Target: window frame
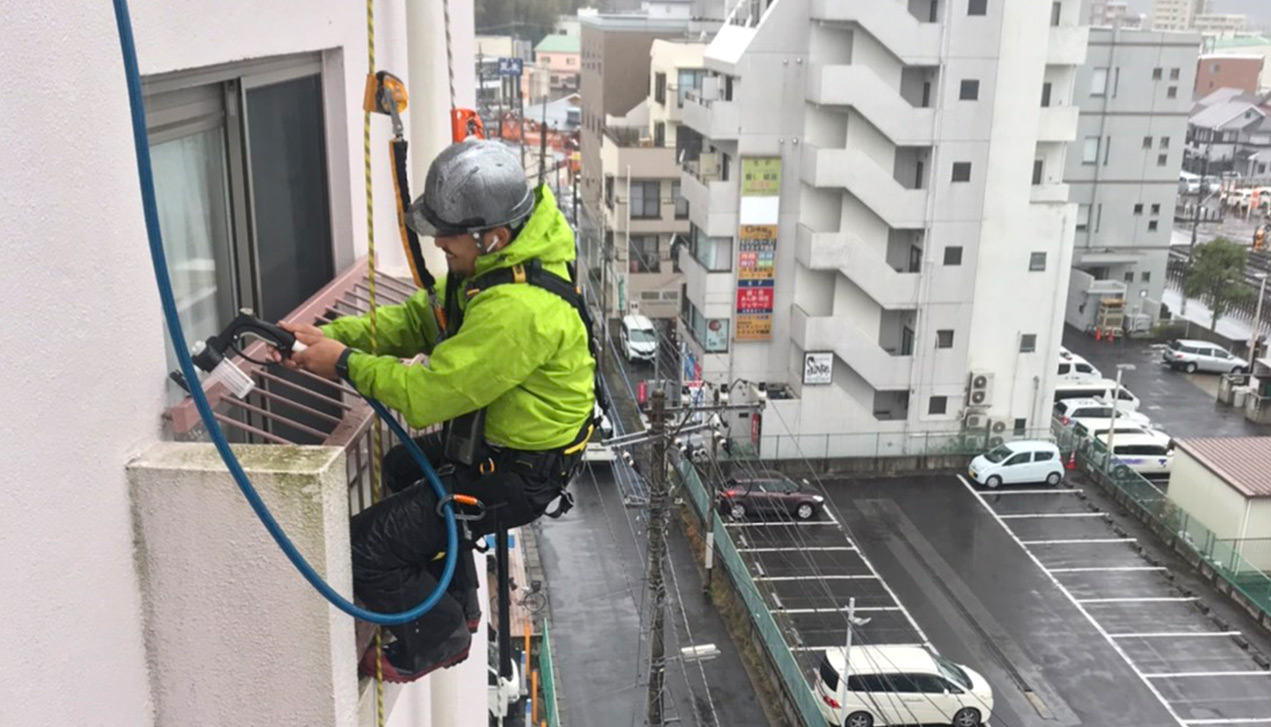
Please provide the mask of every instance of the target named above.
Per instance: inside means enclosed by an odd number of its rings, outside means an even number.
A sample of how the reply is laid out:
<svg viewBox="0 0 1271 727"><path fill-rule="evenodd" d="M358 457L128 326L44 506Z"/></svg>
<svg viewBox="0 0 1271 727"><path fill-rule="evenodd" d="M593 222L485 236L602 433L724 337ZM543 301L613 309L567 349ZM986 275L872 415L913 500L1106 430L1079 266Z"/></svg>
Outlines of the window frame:
<svg viewBox="0 0 1271 727"><path fill-rule="evenodd" d="M661 189L662 181L658 179L631 179L628 185L627 194L627 204L630 217L634 220L656 220L662 218L661 201ZM635 189L638 185L641 190L639 209L637 211ZM650 198L647 193L650 184L656 188L656 193ZM647 214L651 204L654 214Z"/></svg>
<svg viewBox="0 0 1271 727"><path fill-rule="evenodd" d="M960 83L959 96L959 100L964 101L978 101L979 97L980 83L979 79L962 79Z"/></svg>
<svg viewBox="0 0 1271 727"><path fill-rule="evenodd" d="M951 166L951 183L967 183L971 182L973 173L973 167L972 162L966 161L961 161L957 162L953 162ZM964 178L960 178L959 172L965 172Z"/></svg>
<svg viewBox="0 0 1271 727"><path fill-rule="evenodd" d="M943 266L961 266L963 259L963 246L945 246L942 261ZM951 262L951 257L956 258Z"/></svg>
<svg viewBox="0 0 1271 727"><path fill-rule="evenodd" d="M1031 251L1029 261L1029 272L1044 272L1046 269L1048 256L1045 251Z"/></svg>

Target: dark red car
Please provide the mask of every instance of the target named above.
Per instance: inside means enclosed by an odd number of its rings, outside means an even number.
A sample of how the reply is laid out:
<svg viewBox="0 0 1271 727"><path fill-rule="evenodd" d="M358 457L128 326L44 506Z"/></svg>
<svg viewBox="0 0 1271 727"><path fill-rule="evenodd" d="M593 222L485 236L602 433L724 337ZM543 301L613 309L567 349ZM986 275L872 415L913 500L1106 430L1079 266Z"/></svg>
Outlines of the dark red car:
<svg viewBox="0 0 1271 727"><path fill-rule="evenodd" d="M810 520L823 508L825 498L809 491L806 480L802 485L779 473L763 473L754 477L735 478L727 481L720 495L719 507L722 514L730 516L735 519L742 519L752 514L769 519L787 519Z"/></svg>

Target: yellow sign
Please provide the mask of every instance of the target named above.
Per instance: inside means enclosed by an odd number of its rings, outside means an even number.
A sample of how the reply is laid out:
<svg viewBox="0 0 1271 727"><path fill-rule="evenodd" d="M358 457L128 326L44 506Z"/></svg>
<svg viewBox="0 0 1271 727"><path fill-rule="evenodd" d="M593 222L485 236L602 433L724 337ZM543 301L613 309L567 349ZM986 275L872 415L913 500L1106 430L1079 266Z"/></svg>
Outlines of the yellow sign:
<svg viewBox="0 0 1271 727"><path fill-rule="evenodd" d="M735 326L734 341L766 341L771 339L771 315L764 314L756 315L737 315L735 319Z"/></svg>
<svg viewBox="0 0 1271 727"><path fill-rule="evenodd" d="M780 192L781 170L781 158L742 158L742 176L740 186L740 194L744 197L765 197L778 196Z"/></svg>

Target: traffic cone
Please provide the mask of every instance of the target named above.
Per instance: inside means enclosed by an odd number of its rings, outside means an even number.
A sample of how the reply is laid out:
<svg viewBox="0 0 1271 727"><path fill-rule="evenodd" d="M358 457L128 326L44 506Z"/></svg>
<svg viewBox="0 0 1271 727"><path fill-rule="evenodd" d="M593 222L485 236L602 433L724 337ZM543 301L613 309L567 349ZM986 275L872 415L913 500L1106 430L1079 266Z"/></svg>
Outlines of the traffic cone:
<svg viewBox="0 0 1271 727"><path fill-rule="evenodd" d="M1096 325L1094 332L1094 337L1096 341L1101 341L1101 329Z"/></svg>
<svg viewBox="0 0 1271 727"><path fill-rule="evenodd" d="M1076 462L1076 450L1071 450L1065 464L1065 469L1070 470L1076 470L1077 467Z"/></svg>

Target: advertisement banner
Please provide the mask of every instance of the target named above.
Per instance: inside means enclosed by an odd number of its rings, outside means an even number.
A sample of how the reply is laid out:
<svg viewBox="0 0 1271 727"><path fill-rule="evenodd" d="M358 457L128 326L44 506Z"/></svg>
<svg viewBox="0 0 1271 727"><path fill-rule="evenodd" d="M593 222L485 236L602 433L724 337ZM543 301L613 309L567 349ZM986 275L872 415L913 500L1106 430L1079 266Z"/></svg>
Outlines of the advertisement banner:
<svg viewBox="0 0 1271 727"><path fill-rule="evenodd" d="M734 341L765 341L771 339L771 322L774 300L776 242L778 231L781 159L774 158L742 158L741 163L740 198L739 213L742 223L739 228L737 252Z"/></svg>
<svg viewBox="0 0 1271 727"><path fill-rule="evenodd" d="M779 196L781 177L781 158L742 158L742 176L740 186L740 192L743 197L772 197Z"/></svg>
<svg viewBox="0 0 1271 727"><path fill-rule="evenodd" d="M808 386L817 385L826 385L832 383L833 352L806 352L804 358L803 384Z"/></svg>

